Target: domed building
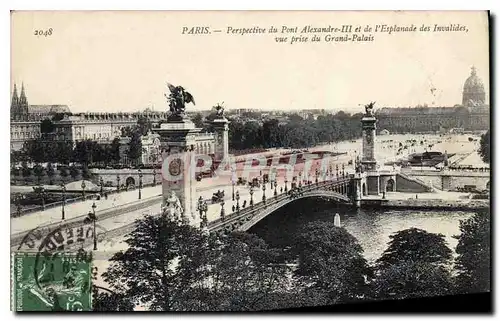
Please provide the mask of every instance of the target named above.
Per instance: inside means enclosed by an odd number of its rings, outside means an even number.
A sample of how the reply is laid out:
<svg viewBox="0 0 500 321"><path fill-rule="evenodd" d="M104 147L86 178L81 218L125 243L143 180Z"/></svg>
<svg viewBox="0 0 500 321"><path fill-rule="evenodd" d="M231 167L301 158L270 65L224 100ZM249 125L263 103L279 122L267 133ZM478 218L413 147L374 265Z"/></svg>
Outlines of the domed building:
<svg viewBox="0 0 500 321"><path fill-rule="evenodd" d="M490 109L486 100L486 96L484 86L482 81L477 75L476 68L472 66L470 75L466 80L463 87L462 104L457 104L453 106L430 107L424 106L397 108L384 107L377 111L378 127L382 129L386 129L392 133L446 132L459 130L464 131L481 131L489 129L490 125Z"/></svg>
<svg viewBox="0 0 500 321"><path fill-rule="evenodd" d="M466 80L464 84L463 90L462 105L466 107L472 107L483 106L485 103L485 92L483 83L481 79L477 75L476 68L472 66L471 70L471 74Z"/></svg>

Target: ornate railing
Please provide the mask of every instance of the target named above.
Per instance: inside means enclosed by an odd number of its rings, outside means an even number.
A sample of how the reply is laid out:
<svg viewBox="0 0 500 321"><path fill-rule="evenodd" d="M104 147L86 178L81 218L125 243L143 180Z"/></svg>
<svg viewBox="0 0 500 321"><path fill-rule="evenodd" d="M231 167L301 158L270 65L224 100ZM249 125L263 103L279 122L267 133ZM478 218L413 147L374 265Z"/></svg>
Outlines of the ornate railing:
<svg viewBox="0 0 500 321"><path fill-rule="evenodd" d="M208 223L209 230L217 230L235 224L241 225L242 220L247 222L257 215L261 215L265 216L288 203L298 198L303 198L313 196L324 196L326 197L335 196L345 202L350 202L350 199L346 196L348 192L346 188L345 194L333 192L318 193L317 190L325 189L339 185L349 183L350 179L348 177L333 181L325 181L302 186L299 189L300 196L294 196L284 193L267 198L265 202L263 201L257 203L252 206L247 207L239 211L234 212L223 219L219 218Z"/></svg>

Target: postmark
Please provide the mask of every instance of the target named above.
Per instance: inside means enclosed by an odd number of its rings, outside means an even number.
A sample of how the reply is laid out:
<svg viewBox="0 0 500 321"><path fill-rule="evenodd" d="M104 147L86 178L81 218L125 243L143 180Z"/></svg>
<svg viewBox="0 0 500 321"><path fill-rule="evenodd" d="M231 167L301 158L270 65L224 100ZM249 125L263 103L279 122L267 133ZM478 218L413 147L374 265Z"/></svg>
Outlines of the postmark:
<svg viewBox="0 0 500 321"><path fill-rule="evenodd" d="M13 282L12 286L13 294L13 311L90 311L92 306L91 285L91 259L80 253L70 253L62 252L39 254L41 253L23 253L17 252L12 254Z"/></svg>
<svg viewBox="0 0 500 321"><path fill-rule="evenodd" d="M88 311L92 309L91 272L93 268L92 261L94 253L90 250L95 236L97 243L102 243L107 230L97 224L83 224L78 226L58 227L47 233L38 228L27 233L13 255L12 270L13 277L12 294L12 310L17 311Z"/></svg>

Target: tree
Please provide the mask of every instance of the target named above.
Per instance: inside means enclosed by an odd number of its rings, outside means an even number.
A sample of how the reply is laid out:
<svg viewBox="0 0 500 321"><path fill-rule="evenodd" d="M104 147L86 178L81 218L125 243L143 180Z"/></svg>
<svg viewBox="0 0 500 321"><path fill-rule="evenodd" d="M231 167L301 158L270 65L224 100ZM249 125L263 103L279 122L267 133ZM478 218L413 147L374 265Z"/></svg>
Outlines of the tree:
<svg viewBox="0 0 500 321"><path fill-rule="evenodd" d="M416 261L404 261L393 265L389 265L380 270L375 281L372 286L372 297L380 299L386 299L390 298L401 299L416 298L443 295L452 293L453 285L450 272L442 266L436 266L428 262Z"/></svg>
<svg viewBox="0 0 500 321"><path fill-rule="evenodd" d="M204 128L204 126L203 117L201 113L197 113L193 116L192 120L196 127L199 128Z"/></svg>
<svg viewBox="0 0 500 321"><path fill-rule="evenodd" d="M184 248L191 249L189 242L196 233L193 226L179 224L162 216L153 217L149 215L138 221L135 229L130 233L125 241L129 246L127 250L118 252L110 259L111 265L103 275L105 281L109 283L114 292L122 294L135 305L140 304L146 305L152 311L171 311L177 282L174 266L179 253Z"/></svg>
<svg viewBox="0 0 500 321"><path fill-rule="evenodd" d="M298 265L295 275L302 286L305 297L312 293L322 300L318 304L331 304L359 299L366 291L366 279L372 278L372 271L362 254L363 250L356 239L343 228L334 226L333 222L314 221L306 225L297 236L294 247L294 251L298 256Z"/></svg>
<svg viewBox="0 0 500 321"><path fill-rule="evenodd" d="M49 119L43 119L40 125L40 130L42 134L46 134L54 132L55 128L55 126L53 122Z"/></svg>
<svg viewBox="0 0 500 321"><path fill-rule="evenodd" d="M49 178L49 184L51 185L53 184L53 180L52 180L55 175L55 171L53 166L52 163L49 162L47 165L46 173Z"/></svg>
<svg viewBox="0 0 500 321"><path fill-rule="evenodd" d="M33 140L29 140L25 142L23 148L25 152L29 159L30 159L37 163L41 163L46 161L47 159L47 149L45 146L44 141L40 138L38 138Z"/></svg>
<svg viewBox="0 0 500 321"><path fill-rule="evenodd" d="M87 165L83 165L81 173L83 179L85 180L89 180L91 177L91 172L90 172L88 167Z"/></svg>
<svg viewBox="0 0 500 321"><path fill-rule="evenodd" d="M277 307L274 303L279 302L277 293L284 290L283 282L286 278L287 266L270 263L277 261L278 251L268 249L264 242L255 236L239 233L220 238L213 234L203 233L200 229L174 221L164 216L147 216L137 222L136 228L130 233L125 241L129 246L127 250L116 253L110 260L112 264L103 275L105 281L109 283L112 291L122 299L135 305L140 304L150 310L171 311L223 311L258 310Z"/></svg>
<svg viewBox="0 0 500 321"><path fill-rule="evenodd" d="M185 304L190 297L193 303L184 308L195 312L201 310L214 311L254 311L276 309L284 307L279 300L282 295L291 295L285 289L288 281L289 269L286 265L279 264L282 256L281 250L270 249L264 241L256 236L240 232L236 232L220 239L209 236L205 241L205 246L198 246L194 248L203 251L193 255L180 256L186 259L179 259L179 273L186 284L180 284L179 288L184 290L178 301ZM200 262L194 266L193 262ZM208 284L207 280L214 280Z"/></svg>
<svg viewBox="0 0 500 321"><path fill-rule="evenodd" d="M135 132L132 136L130 141L128 145L129 145L128 156L129 160L134 164L136 164L139 162L142 155L142 145L141 136L139 132Z"/></svg>
<svg viewBox="0 0 500 321"><path fill-rule="evenodd" d="M74 166L71 166L69 170L70 172L70 174L74 181L75 180L76 180L79 174L79 170Z"/></svg>
<svg viewBox="0 0 500 321"><path fill-rule="evenodd" d="M481 136L479 153L481 157L484 162L489 164L490 162L490 131L489 129L486 133Z"/></svg>
<svg viewBox="0 0 500 321"><path fill-rule="evenodd" d="M69 176L69 173L67 168L66 167L62 167L60 168L59 169L59 174L61 177L64 184L64 179ZM76 177L78 174L77 172L77 174Z"/></svg>
<svg viewBox="0 0 500 321"><path fill-rule="evenodd" d="M27 163L28 162L24 161L21 163L22 171L22 175L25 179L26 183L27 182L27 178L32 174L31 168L29 168Z"/></svg>
<svg viewBox="0 0 500 321"><path fill-rule="evenodd" d="M41 179L45 174L45 170L40 164L36 164L33 169L34 173L37 178L37 184L39 184L41 183Z"/></svg>
<svg viewBox="0 0 500 321"><path fill-rule="evenodd" d="M116 163L119 163L120 161L120 139L117 137L115 137L112 142L111 144L109 156L112 161Z"/></svg>
<svg viewBox="0 0 500 321"><path fill-rule="evenodd" d="M479 212L467 220L461 220L460 225L461 235L455 236L458 240L458 244L456 248L457 257L455 261L455 267L458 272L456 279L457 289L460 292L486 292L491 291L491 246L490 248L491 233L490 212Z"/></svg>
<svg viewBox="0 0 500 321"><path fill-rule="evenodd" d="M415 228L410 228L398 232L390 236L391 240L388 247L376 262L376 277L372 285L372 291L371 295L375 298L395 298L400 299L449 294L453 288L452 278L449 269L449 265L451 257L451 250L447 247L443 234L436 234Z"/></svg>
<svg viewBox="0 0 500 321"><path fill-rule="evenodd" d="M388 247L377 261L378 265L383 268L403 262L424 262L433 264L446 265L452 257L452 253L446 244L443 234L430 233L424 230L414 228L410 228L398 232L390 236L391 241L388 243Z"/></svg>

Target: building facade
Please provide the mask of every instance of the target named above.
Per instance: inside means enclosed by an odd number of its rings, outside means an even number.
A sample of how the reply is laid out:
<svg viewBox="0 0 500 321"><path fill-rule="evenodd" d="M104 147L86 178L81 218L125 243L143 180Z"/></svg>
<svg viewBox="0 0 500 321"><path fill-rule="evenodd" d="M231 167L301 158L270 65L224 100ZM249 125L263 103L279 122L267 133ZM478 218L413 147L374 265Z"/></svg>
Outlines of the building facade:
<svg viewBox="0 0 500 321"><path fill-rule="evenodd" d="M416 132L425 132L448 131L453 128L461 128L466 131L478 131L490 129L490 109L488 104L486 104L486 95L483 83L477 75L476 69L472 67L470 76L465 80L462 95L462 104L451 107L424 107L402 108L382 108L377 112L378 124L380 130L386 129L393 133Z"/></svg>

